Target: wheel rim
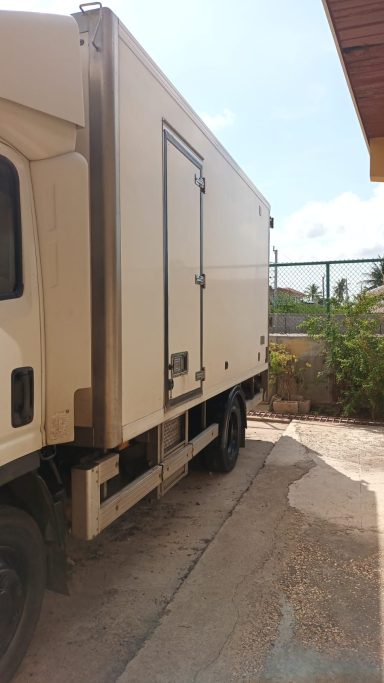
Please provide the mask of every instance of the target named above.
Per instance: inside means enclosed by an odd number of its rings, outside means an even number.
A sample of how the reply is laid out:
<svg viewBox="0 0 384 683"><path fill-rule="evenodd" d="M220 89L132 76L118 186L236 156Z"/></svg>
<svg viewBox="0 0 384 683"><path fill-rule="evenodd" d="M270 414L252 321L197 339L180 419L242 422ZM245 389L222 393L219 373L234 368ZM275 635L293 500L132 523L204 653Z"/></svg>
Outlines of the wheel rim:
<svg viewBox="0 0 384 683"><path fill-rule="evenodd" d="M0 547L0 657L6 651L15 634L22 615L25 599L25 595L22 574L18 560L15 553L11 548L5 547Z"/></svg>
<svg viewBox="0 0 384 683"><path fill-rule="evenodd" d="M239 438L239 426L237 417L236 413L232 412L229 422L228 427L227 452L229 460L232 460L236 458L238 454Z"/></svg>

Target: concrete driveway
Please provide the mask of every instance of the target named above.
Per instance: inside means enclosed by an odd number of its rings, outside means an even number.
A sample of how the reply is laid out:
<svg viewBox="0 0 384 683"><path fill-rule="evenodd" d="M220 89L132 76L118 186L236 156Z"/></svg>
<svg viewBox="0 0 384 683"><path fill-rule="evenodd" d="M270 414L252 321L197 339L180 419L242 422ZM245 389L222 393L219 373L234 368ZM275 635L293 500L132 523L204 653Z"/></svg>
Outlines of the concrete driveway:
<svg viewBox="0 0 384 683"><path fill-rule="evenodd" d="M381 637L382 554L380 545L384 523L383 429L323 424L291 423L287 429L282 424L253 422L248 431L247 446L234 472L224 477L195 469L159 502L143 501L91 544L70 544L73 570L70 598L47 594L39 630L15 682L62 683L246 683L362 683L382 682Z"/></svg>
<svg viewBox="0 0 384 683"><path fill-rule="evenodd" d="M267 458L266 464L174 598L156 631L148 638L119 679L119 683L219 683L239 681L261 683L379 682L383 680L381 660L381 629L382 559L380 544L383 519L384 487L383 429L292 423Z"/></svg>
<svg viewBox="0 0 384 683"><path fill-rule="evenodd" d="M255 479L266 458L285 426L259 423L249 430L247 444L234 471L230 475L210 474L199 464L160 500L147 498L134 507L93 541L87 543L69 539L68 550L71 566L70 596L63 596L47 592L39 625L27 655L14 683L113 683L157 627L180 588L185 583L207 548L223 526Z"/></svg>

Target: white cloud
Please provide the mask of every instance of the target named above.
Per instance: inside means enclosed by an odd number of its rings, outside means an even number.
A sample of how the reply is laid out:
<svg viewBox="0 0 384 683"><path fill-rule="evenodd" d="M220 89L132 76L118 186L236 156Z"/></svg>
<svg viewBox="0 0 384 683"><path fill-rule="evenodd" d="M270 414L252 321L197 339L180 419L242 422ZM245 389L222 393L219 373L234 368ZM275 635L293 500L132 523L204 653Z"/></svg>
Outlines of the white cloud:
<svg viewBox="0 0 384 683"><path fill-rule="evenodd" d="M311 238L318 237L319 237L325 234L325 229L324 225L320 224L316 224L308 230L307 236Z"/></svg>
<svg viewBox="0 0 384 683"><path fill-rule="evenodd" d="M351 192L346 192L327 202L311 202L287 218L281 226L277 225L275 241L279 244L279 261L322 260L375 257L384 254L384 185L378 185L373 187L372 196L365 200Z"/></svg>
<svg viewBox="0 0 384 683"><path fill-rule="evenodd" d="M205 113L201 114L201 117L205 124L214 132L230 126L234 123L235 119L235 115L229 108L224 108L222 113L212 115Z"/></svg>

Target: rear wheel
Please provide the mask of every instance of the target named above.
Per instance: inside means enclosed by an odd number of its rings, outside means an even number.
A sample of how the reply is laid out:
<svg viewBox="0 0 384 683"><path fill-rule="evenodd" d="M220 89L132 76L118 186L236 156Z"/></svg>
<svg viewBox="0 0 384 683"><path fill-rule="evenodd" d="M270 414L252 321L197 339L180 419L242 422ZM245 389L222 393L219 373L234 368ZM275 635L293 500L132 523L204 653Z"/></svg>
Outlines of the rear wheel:
<svg viewBox="0 0 384 683"><path fill-rule="evenodd" d="M40 612L46 581L46 556L43 538L35 521L26 512L10 506L0 505L0 682L5 683L11 680L26 651L35 629Z"/></svg>
<svg viewBox="0 0 384 683"><path fill-rule="evenodd" d="M221 433L217 441L210 446L205 453L205 464L210 471L228 473L235 467L238 458L242 437L242 424L240 404L238 398L234 398L228 413L225 417L221 426Z"/></svg>

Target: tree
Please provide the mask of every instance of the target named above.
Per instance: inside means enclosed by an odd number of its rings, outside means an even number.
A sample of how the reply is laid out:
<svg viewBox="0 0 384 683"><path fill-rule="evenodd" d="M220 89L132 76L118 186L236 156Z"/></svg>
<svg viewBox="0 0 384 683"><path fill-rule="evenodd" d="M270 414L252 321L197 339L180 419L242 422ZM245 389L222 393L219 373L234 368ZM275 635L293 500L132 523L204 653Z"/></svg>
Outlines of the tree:
<svg viewBox="0 0 384 683"><path fill-rule="evenodd" d="M380 286L384 285L384 258L379 255L380 261L374 264L370 272L363 274L368 278L362 282L366 287L366 289L373 289Z"/></svg>
<svg viewBox="0 0 384 683"><path fill-rule="evenodd" d="M313 283L306 288L305 293L308 299L312 302L318 301L320 297L320 290L318 286L314 283Z"/></svg>
<svg viewBox="0 0 384 683"><path fill-rule="evenodd" d="M338 304L341 304L348 300L348 283L346 278L341 278L336 284L334 288L334 296Z"/></svg>

